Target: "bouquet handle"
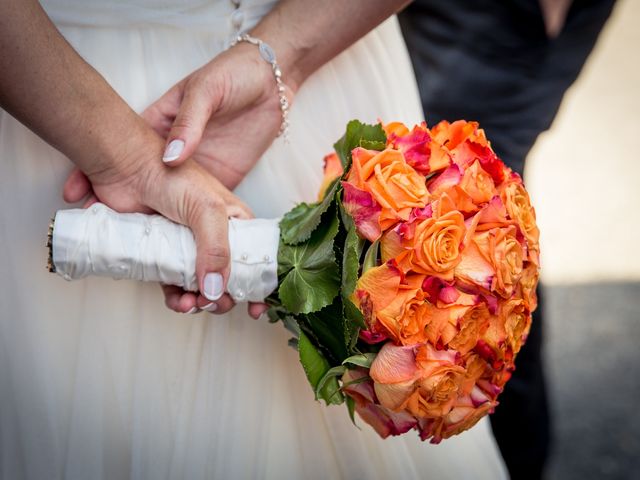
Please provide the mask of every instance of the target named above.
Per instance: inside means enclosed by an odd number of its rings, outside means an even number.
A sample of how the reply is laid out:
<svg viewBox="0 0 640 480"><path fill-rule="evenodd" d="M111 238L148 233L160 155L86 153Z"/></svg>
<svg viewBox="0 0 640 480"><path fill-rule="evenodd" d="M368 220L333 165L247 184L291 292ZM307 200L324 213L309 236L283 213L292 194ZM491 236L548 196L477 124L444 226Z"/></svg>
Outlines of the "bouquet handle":
<svg viewBox="0 0 640 480"><path fill-rule="evenodd" d="M58 274L68 281L94 276L157 282L179 286L189 291L198 291L198 286L195 269L196 257L196 247L193 235L189 228L175 223L159 215L148 215L137 213L120 214L99 203L85 209L60 210L56 213L49 231L49 270ZM249 301L262 301L278 287L277 258L280 232L278 219L259 219L243 220L231 218L229 222L229 236L231 267L226 290L236 302Z"/></svg>

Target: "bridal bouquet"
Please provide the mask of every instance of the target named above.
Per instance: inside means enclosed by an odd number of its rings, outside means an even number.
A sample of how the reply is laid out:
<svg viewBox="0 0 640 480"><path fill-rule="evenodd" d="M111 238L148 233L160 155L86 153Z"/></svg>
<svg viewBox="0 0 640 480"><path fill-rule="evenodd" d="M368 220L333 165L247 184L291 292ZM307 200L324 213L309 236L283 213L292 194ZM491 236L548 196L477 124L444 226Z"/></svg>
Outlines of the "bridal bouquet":
<svg viewBox="0 0 640 480"><path fill-rule="evenodd" d="M536 301L539 260L538 232L534 212L520 176L508 169L492 150L482 130L473 122L442 122L429 130L424 123L410 130L401 123L371 126L353 120L331 154L325 157L325 177L317 203L298 205L279 221L255 220L230 222L231 276L226 288L236 300L263 300L270 304L269 319L282 322L294 334L290 342L298 350L300 361L316 396L328 404L346 404L353 421L355 412L384 438L416 429L422 439L434 443L468 429L497 405L497 398L514 369L514 359L526 339ZM51 268L70 280L92 274L166 282L195 290L195 246L189 230L157 216L117 214L100 205L89 210L59 211L50 233Z"/></svg>

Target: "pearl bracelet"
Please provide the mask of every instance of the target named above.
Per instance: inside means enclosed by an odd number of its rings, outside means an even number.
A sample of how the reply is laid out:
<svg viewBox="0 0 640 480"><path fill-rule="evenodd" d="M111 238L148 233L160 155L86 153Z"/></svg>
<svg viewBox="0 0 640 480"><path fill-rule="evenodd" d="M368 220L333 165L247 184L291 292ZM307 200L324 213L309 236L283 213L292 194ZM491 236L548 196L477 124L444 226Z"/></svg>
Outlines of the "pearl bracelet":
<svg viewBox="0 0 640 480"><path fill-rule="evenodd" d="M271 46L259 39L251 36L246 34L240 34L231 41L230 48L241 42L246 42L258 46L260 55L272 68L276 82L279 99L282 118L280 129L277 136L282 136L288 142L289 120L288 122L289 103L285 93L285 85L282 80L282 72L277 62L275 53Z"/></svg>

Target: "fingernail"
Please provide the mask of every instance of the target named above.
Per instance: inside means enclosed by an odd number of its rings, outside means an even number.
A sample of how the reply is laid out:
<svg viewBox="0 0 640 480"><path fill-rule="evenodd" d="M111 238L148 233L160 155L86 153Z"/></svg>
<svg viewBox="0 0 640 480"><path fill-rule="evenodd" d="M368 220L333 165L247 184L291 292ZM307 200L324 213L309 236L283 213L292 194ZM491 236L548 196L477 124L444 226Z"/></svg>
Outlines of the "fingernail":
<svg viewBox="0 0 640 480"><path fill-rule="evenodd" d="M164 153L162 158L163 162L168 163L177 160L184 149L185 143L183 140L177 139L173 139L167 146Z"/></svg>
<svg viewBox="0 0 640 480"><path fill-rule="evenodd" d="M201 307L201 309L209 312L213 312L217 310L218 307L216 303L212 302Z"/></svg>
<svg viewBox="0 0 640 480"><path fill-rule="evenodd" d="M194 314L198 312L199 312L199 311L198 307L193 306L190 310L185 313L190 314Z"/></svg>
<svg viewBox="0 0 640 480"><path fill-rule="evenodd" d="M222 296L223 292L223 278L221 274L217 273L207 273L204 278L204 291L203 293L206 298L211 301L216 301Z"/></svg>

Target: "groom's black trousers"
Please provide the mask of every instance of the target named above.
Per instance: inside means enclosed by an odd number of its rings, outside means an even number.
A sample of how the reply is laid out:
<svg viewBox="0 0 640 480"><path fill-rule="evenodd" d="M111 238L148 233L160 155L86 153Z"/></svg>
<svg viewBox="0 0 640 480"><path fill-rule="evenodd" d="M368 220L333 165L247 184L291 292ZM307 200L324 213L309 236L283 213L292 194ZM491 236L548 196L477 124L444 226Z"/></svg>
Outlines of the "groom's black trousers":
<svg viewBox="0 0 640 480"><path fill-rule="evenodd" d="M612 9L615 0L574 0L561 33L554 40L547 37L538 0L415 0L399 17L417 78L427 123L433 125L443 119L451 120L462 119L478 121L485 130L497 154L512 168L522 174L526 157L539 134L550 127L565 92L577 77ZM501 405L491 417L492 427L512 479L541 478L551 439L550 422L541 351L543 335L543 300L539 288L539 306L535 313L529 338L516 360L516 371L500 398Z"/></svg>

